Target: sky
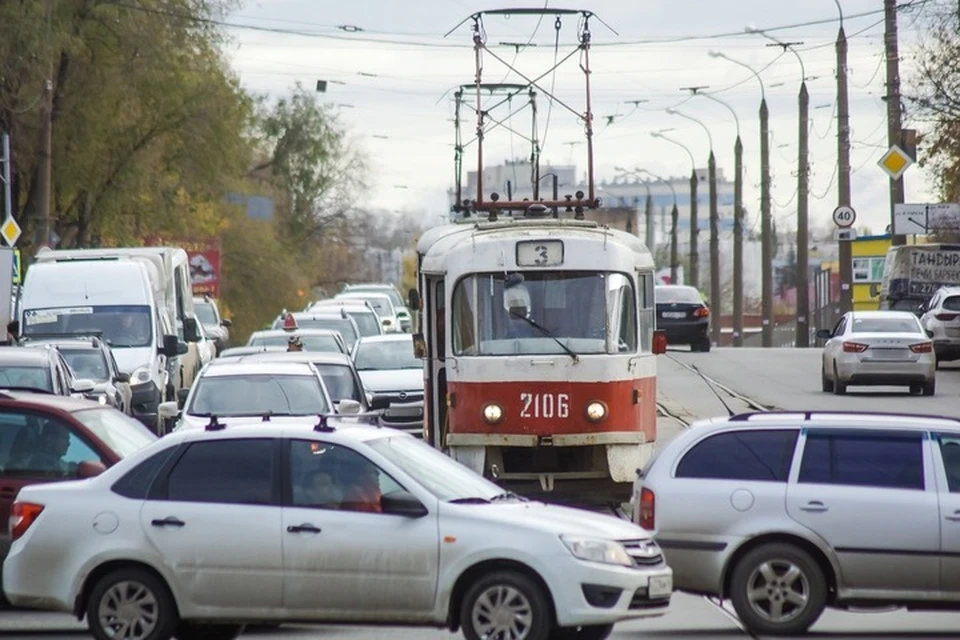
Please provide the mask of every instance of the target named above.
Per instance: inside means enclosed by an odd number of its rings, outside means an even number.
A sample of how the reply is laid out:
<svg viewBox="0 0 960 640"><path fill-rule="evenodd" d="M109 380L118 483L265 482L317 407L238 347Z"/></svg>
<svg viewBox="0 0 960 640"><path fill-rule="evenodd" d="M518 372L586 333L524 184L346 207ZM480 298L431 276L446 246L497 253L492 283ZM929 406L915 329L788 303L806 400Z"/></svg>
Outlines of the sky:
<svg viewBox="0 0 960 640"><path fill-rule="evenodd" d="M706 166L711 140L719 168L732 180L736 122L726 107L681 88L695 86L727 103L737 116L744 148L744 204L751 217L759 211L759 124L760 82L736 60L760 72L769 109L773 213L780 227L791 228L796 222L798 116L797 95L802 75L796 52L804 65L810 99L810 224L827 225L837 202L835 43L839 24L836 1L708 0L580 0L579 4L532 0L522 4L484 0L357 0L339 3L310 0L248 0L226 18L227 55L246 89L275 97L283 96L298 82L312 89L320 79L329 82L320 99L333 105L353 142L370 160L370 191L361 195L361 205L393 211L419 212L439 222L450 208L447 193L454 185L455 93L458 86L475 82L475 65L471 16L479 11L523 7L590 11L590 96L594 118L594 174L597 184L620 176L619 168L641 168L662 176L689 176L691 159L681 147L650 135L661 130L690 149L699 166ZM587 94L576 45L580 33L578 15L555 15L485 15L481 19L488 50L483 52L482 81L492 83L526 83L521 75L539 79L535 133L541 147L541 164L576 164L579 175L586 177L587 159L583 119ZM852 204L858 223L879 234L889 222L889 179L876 163L887 149L882 0L840 0L848 42ZM533 112L523 99L484 96L482 108L503 125L487 133L482 146L486 166L530 156ZM902 91L907 92L912 71L910 58L923 31L929 0L915 0L899 12ZM904 175L907 202L935 202L925 170L915 164ZM461 133L464 144L475 138L476 115L463 104ZM465 145L463 175L478 168L476 142ZM786 52L769 38L795 44ZM552 74L546 72L570 55Z"/></svg>

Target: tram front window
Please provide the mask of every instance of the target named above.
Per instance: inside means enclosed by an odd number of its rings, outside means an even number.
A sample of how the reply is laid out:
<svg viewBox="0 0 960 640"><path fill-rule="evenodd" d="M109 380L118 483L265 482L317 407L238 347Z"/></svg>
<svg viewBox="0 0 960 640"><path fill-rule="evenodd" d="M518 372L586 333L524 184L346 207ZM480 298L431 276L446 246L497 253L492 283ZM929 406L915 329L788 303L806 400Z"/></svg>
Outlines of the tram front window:
<svg viewBox="0 0 960 640"><path fill-rule="evenodd" d="M452 309L453 349L456 355L560 354L570 352L579 354L627 353L637 351L637 304L632 280L627 275L616 273L572 271L477 274L460 279L454 291Z"/></svg>

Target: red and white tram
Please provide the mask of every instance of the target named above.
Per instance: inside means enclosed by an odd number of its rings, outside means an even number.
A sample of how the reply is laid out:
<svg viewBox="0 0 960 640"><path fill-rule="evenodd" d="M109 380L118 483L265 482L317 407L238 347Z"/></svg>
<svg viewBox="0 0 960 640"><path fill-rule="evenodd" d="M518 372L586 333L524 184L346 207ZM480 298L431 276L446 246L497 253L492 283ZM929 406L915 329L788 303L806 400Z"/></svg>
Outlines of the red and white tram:
<svg viewBox="0 0 960 640"><path fill-rule="evenodd" d="M584 220L556 219L532 208L525 215L489 220L475 218L427 230L418 243L419 293L411 292L412 303L421 310L418 343L425 361L425 440L477 471L522 494L578 505L611 505L629 501L636 472L652 455L656 434L656 353L667 347L662 335L655 336L654 262L648 249L633 235Z"/></svg>

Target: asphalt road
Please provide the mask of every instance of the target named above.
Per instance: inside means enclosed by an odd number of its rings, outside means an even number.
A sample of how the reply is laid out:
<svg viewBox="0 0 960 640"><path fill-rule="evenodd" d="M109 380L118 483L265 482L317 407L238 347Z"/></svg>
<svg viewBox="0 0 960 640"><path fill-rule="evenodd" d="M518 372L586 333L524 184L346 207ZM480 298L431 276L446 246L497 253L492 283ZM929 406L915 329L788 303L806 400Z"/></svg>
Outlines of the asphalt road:
<svg viewBox="0 0 960 640"><path fill-rule="evenodd" d="M688 420L727 414L725 409L704 380L684 364L696 366L706 377L765 405L787 409L859 410L919 412L960 417L960 368L938 371L937 395L930 397L908 396L905 389L854 389L846 396L835 396L819 391L819 349L716 349L707 354L672 351L658 361L659 395L664 407ZM897 610L878 613L858 613L827 611L810 633L819 640L890 640L960 638L960 613L913 613ZM661 618L620 623L612 637L617 639L676 640L744 639L752 637L741 630L732 613L702 598L675 593L671 612ZM292 626L271 630L248 630L242 636L267 640L294 640L311 638L325 640L437 640L461 637L444 631L424 629L363 627ZM0 638L88 638L84 625L65 615L31 612L0 611ZM659 422L661 443L683 429L677 421L663 419ZM750 406L721 392L725 402L735 411L748 410Z"/></svg>

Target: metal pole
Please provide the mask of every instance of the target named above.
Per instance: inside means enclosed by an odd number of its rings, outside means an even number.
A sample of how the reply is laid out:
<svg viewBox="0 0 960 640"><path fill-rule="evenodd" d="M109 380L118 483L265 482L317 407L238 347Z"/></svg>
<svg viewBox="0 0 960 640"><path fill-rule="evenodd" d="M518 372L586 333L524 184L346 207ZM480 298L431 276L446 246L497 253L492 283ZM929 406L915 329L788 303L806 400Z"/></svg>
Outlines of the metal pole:
<svg viewBox="0 0 960 640"><path fill-rule="evenodd" d="M768 121L769 114L765 97L760 104L761 158L761 243L762 279L762 347L771 347L773 343L773 283L772 252L772 223L771 210Z"/></svg>
<svg viewBox="0 0 960 640"><path fill-rule="evenodd" d="M708 159L710 224L710 238L709 242L710 264L710 305L714 320L711 324L711 340L717 346L720 340L722 311L719 250L719 219L717 193L717 181L715 155L712 148Z"/></svg>
<svg viewBox="0 0 960 640"><path fill-rule="evenodd" d="M809 273L808 203L809 157L808 122L809 96L805 82L801 83L799 98L799 130L798 187L797 252L797 272L796 276L797 292L797 324L795 346L799 348L810 347L810 320Z"/></svg>
<svg viewBox="0 0 960 640"><path fill-rule="evenodd" d="M654 251L653 222L653 200L648 184L647 186L647 196L645 204L645 243L648 249L652 252Z"/></svg>
<svg viewBox="0 0 960 640"><path fill-rule="evenodd" d="M838 127L838 206L851 206L850 176L850 138L849 109L847 85L847 42L845 32L841 24L836 45L837 63ZM852 310L852 254L850 241L839 241L839 270L840 288L839 297L841 314Z"/></svg>
<svg viewBox="0 0 960 640"><path fill-rule="evenodd" d="M887 85L886 102L888 126L888 140L890 145L902 145L902 121L899 68L897 14L897 0L884 0L885 22L885 42ZM894 213L895 205L904 203L904 185L902 176L896 180L890 180L890 214L891 234L893 231ZM906 237L902 235L892 235L891 244L897 246L906 244Z"/></svg>
<svg viewBox="0 0 960 640"><path fill-rule="evenodd" d="M690 177L690 250L689 260L690 276L690 287L699 288L699 262L698 239L698 178L695 166Z"/></svg>
<svg viewBox="0 0 960 640"><path fill-rule="evenodd" d="M2 177L4 184L4 219L13 217L12 200L11 169L11 161L10 138L5 132L2 136L2 162L3 166Z"/></svg>
<svg viewBox="0 0 960 640"><path fill-rule="evenodd" d="M671 213L671 222L672 222L670 251L671 259L671 284L678 284L678 222L679 214L676 199L674 199L673 207Z"/></svg>
<svg viewBox="0 0 960 640"><path fill-rule="evenodd" d="M734 215L733 281L733 345L739 347L743 345L743 211L742 200L743 196L742 181L742 155L743 151L741 139L738 133L735 145Z"/></svg>
<svg viewBox="0 0 960 640"><path fill-rule="evenodd" d="M51 221L52 161L52 83L48 80L44 100L44 109L41 136L41 160L38 172L38 200L37 209L39 221L39 231L38 246L49 246Z"/></svg>

